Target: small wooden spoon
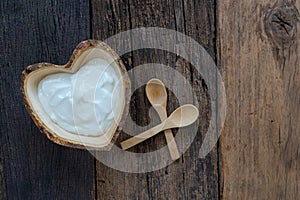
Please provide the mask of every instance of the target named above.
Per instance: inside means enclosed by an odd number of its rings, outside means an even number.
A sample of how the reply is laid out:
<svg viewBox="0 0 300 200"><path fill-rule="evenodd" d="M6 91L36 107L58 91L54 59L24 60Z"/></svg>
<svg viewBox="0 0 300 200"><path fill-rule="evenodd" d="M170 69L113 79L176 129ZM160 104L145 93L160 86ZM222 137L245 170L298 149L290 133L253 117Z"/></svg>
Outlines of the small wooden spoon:
<svg viewBox="0 0 300 200"><path fill-rule="evenodd" d="M142 133L120 143L123 150L129 149L130 148L140 143L164 130L174 128L182 127L187 126L195 122L197 119L199 115L199 111L198 110L195 106L190 104L186 104L178 108L164 121L160 124Z"/></svg>
<svg viewBox="0 0 300 200"><path fill-rule="evenodd" d="M153 107L157 112L162 122L163 121L167 119L166 104L167 106L167 94L166 89L163 83L158 79L152 79L147 83L146 88L146 94L150 102ZM176 160L180 158L180 155L171 129L168 129L164 131L164 132L169 150L172 160Z"/></svg>

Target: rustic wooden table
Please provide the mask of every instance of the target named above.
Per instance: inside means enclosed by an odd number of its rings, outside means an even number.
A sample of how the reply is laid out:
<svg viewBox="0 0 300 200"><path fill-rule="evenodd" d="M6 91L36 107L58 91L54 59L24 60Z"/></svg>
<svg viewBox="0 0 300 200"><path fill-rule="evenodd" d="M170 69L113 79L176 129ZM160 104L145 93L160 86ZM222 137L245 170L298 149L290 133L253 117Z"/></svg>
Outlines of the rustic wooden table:
<svg viewBox="0 0 300 200"><path fill-rule="evenodd" d="M299 36L298 29L300 17L298 11L300 2L280 0L273 3L266 0L257 1L229 0L93 0L62 1L56 0L37 1L33 0L1 0L0 5L0 58L1 126L0 199L92 199L300 199L300 192L300 130L300 103ZM121 56L128 70L141 64L153 62L166 64L177 70L188 79L197 95L199 105L201 126L192 145L179 160L167 167L153 172L139 174L125 173L110 168L97 161L86 151L62 147L51 142L39 132L26 112L19 89L21 71L29 64L46 61L63 65L68 59L76 45L81 41L90 38L103 40L117 33L134 28L144 26L157 26L176 30L191 37L203 45L216 62L225 83L227 98L227 116L220 141L205 159L199 159L198 155L210 118L210 103L209 92L203 79L187 61L169 52L146 49L132 52ZM140 125L149 124L148 111L150 106L144 92L144 88L140 88L133 94L130 111L131 117ZM135 147L134 152L148 152L165 145L164 135L160 134L152 139ZM176 99L171 97L168 107L170 113L178 105ZM119 140L127 137L121 135Z"/></svg>

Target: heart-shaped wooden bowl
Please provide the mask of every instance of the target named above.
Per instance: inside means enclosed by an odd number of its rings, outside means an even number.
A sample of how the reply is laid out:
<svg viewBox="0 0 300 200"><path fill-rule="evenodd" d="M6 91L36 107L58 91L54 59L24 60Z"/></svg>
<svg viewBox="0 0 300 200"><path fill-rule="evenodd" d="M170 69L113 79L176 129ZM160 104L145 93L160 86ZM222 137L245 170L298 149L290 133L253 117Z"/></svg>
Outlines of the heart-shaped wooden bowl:
<svg viewBox="0 0 300 200"><path fill-rule="evenodd" d="M50 140L58 144L65 146L77 148L83 148L105 150L109 150L116 139L126 119L128 113L131 90L131 84L125 67L120 58L108 45L101 41L95 40L88 40L80 43L74 51L68 63L62 66L48 63L41 63L30 65L22 72L21 83L21 90L27 110L34 122L41 132L47 136ZM103 59L112 64L111 65L117 73L121 81L121 93L118 100L120 103L118 116L116 116L113 122L104 135L96 136L86 136L72 133L65 130L52 121L51 119L45 111L38 97L38 84L43 78L51 74L62 73L68 73L72 74L77 72L85 63L94 58L98 58Z"/></svg>

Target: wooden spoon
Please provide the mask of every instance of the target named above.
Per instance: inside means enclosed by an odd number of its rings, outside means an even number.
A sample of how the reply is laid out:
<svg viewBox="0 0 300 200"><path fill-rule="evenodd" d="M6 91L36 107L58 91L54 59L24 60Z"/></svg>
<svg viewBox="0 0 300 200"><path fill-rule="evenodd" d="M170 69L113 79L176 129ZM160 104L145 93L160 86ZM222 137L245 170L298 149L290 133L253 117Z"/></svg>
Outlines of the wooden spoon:
<svg viewBox="0 0 300 200"><path fill-rule="evenodd" d="M158 79L152 79L147 83L146 88L146 94L150 102L153 107L157 112L162 122L163 121L167 119L166 104L167 106L167 94L166 89L163 83ZM172 160L176 160L180 158L180 155L171 129L168 129L164 131L164 132L169 150Z"/></svg>
<svg viewBox="0 0 300 200"><path fill-rule="evenodd" d="M174 128L182 127L187 126L195 122L197 119L199 115L199 111L198 110L195 106L190 104L186 104L178 108L164 121L160 124L131 138L120 143L123 150L125 150L134 146L140 143L164 130Z"/></svg>

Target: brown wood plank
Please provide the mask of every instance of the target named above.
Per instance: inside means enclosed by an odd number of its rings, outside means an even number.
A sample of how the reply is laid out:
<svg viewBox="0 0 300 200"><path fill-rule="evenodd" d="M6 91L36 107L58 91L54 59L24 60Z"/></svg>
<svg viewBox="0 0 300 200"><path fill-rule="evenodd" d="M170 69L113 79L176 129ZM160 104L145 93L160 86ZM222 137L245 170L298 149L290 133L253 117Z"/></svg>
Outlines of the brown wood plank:
<svg viewBox="0 0 300 200"><path fill-rule="evenodd" d="M69 58L73 50L80 41L89 38L89 4L86 0L72 1L63 1L49 0L43 1L25 0L15 1L0 1L0 20L1 24L0 31L0 69L1 116L0 120L1 130L1 147L7 199L91 199L93 195L93 157L88 152L62 147L51 142L43 135L37 129L27 113L23 105L20 90L20 76L22 71L27 65L39 62L50 62L63 65Z"/></svg>
<svg viewBox="0 0 300 200"><path fill-rule="evenodd" d="M300 153L299 149L300 139L300 102L299 43L299 14L300 2L279 0L275 3L265 0L260 1L254 0L249 1L239 0L234 1L224 0L218 2L219 18L219 32L222 73L226 86L228 107L227 108L227 117L221 141L222 170L224 179L223 185L224 189L223 199L300 199Z"/></svg>
<svg viewBox="0 0 300 200"><path fill-rule="evenodd" d="M198 155L202 140L208 126L209 120L210 101L208 97L208 93L204 84L202 85L202 79L186 61L173 54L167 52L156 50L139 50L122 56L124 62L127 68L131 69L141 64L154 62L169 65L181 73L193 84L193 88L197 94L200 112L200 117L201 125L198 130L198 134L192 145L184 155L177 161L165 168L152 172L141 174L124 173L110 168L97 161L97 178L96 187L98 199L205 199L219 199L218 174L218 156L216 147L205 159L198 159ZM215 49L215 1L197 0L190 1L156 0L148 0L144 1L134 0L106 0L102 1L92 0L92 33L94 38L103 40L119 32L129 30L133 28L145 26L157 26L177 30L190 36L202 44L214 58L216 54ZM144 92L144 86L136 91L133 97L130 115L139 125L146 125L149 123L148 112L150 106ZM139 145L132 150L135 152L146 152L153 151L165 145L165 140L163 134L161 134ZM175 97L171 98L168 106L169 112L173 111L178 105ZM119 141L129 137L121 134ZM189 134L188 131L183 134Z"/></svg>

